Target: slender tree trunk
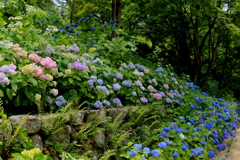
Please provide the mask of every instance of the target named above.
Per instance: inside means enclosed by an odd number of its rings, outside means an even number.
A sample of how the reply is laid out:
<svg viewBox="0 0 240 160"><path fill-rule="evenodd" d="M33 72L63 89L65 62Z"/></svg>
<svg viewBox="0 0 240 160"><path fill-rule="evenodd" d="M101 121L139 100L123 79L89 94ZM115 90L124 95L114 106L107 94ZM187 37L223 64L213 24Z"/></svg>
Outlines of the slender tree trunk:
<svg viewBox="0 0 240 160"><path fill-rule="evenodd" d="M222 34L221 32L216 43L215 47L213 47L212 52L212 56L211 60L208 65L208 68L205 75L203 82L201 84L201 88L204 88L211 74L211 71L214 65L218 51L218 49L220 45L223 41L225 38L227 34L227 32L226 34L223 30Z"/></svg>
<svg viewBox="0 0 240 160"><path fill-rule="evenodd" d="M112 0L112 20L115 20L116 18L117 22L117 28L119 24L120 24L121 20L121 12L122 4L122 0ZM111 37L114 38L112 37L117 37L117 36L116 32L113 31Z"/></svg>

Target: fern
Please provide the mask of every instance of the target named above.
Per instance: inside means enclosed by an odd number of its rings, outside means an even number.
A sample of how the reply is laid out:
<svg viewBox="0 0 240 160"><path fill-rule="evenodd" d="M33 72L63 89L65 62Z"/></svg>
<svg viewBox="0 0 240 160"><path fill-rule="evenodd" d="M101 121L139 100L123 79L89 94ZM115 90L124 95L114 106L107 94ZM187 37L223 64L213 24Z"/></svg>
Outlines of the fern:
<svg viewBox="0 0 240 160"><path fill-rule="evenodd" d="M13 136L11 136L10 140L7 142L6 147L10 146L13 141L17 136L20 130L26 121L28 117L28 113L22 120L17 127L14 132Z"/></svg>
<svg viewBox="0 0 240 160"><path fill-rule="evenodd" d="M98 132L100 131L104 131L104 129L102 128L96 127L98 126L103 122L99 121L95 120L96 121L93 121L89 123L87 123L84 125L83 126L80 130L76 135L76 138L81 140L83 143L83 140L89 138L89 136L94 135Z"/></svg>
<svg viewBox="0 0 240 160"><path fill-rule="evenodd" d="M112 156L116 155L115 150L106 150L108 151L104 152L104 155L98 160L109 160L111 156Z"/></svg>

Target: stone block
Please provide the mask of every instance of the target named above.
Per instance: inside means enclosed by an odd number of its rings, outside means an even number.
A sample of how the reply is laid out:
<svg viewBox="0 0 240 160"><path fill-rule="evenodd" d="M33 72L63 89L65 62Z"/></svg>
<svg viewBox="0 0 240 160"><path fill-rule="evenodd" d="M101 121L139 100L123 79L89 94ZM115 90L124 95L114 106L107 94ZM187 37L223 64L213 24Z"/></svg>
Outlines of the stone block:
<svg viewBox="0 0 240 160"><path fill-rule="evenodd" d="M37 133L40 129L41 127L41 123L40 119L35 116L29 115L26 121L23 125L22 127L27 129L27 133L29 134L33 134ZM14 128L18 126L18 125L26 115L16 115L14 116L10 116L9 118L12 124L12 125Z"/></svg>

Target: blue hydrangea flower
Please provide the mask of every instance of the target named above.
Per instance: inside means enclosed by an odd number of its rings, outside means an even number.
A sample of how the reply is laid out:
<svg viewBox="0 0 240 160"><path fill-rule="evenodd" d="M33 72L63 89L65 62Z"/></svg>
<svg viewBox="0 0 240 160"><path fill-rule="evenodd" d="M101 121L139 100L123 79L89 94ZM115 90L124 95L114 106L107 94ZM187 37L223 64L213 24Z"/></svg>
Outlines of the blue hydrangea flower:
<svg viewBox="0 0 240 160"><path fill-rule="evenodd" d="M166 132L169 132L171 129L171 127L169 126L167 128L166 126L163 130Z"/></svg>
<svg viewBox="0 0 240 160"><path fill-rule="evenodd" d="M56 99L55 103L57 106L61 106L67 103L66 102L66 101L62 95L60 97L59 95Z"/></svg>
<svg viewBox="0 0 240 160"><path fill-rule="evenodd" d="M91 27L91 30L94 30L92 31L96 30L96 27Z"/></svg>
<svg viewBox="0 0 240 160"><path fill-rule="evenodd" d="M158 144L158 147L163 149L167 147L167 144L164 142L162 142Z"/></svg>
<svg viewBox="0 0 240 160"><path fill-rule="evenodd" d="M172 155L173 158L175 158L179 156L179 153L178 152L174 152Z"/></svg>
<svg viewBox="0 0 240 160"><path fill-rule="evenodd" d="M169 146L173 145L172 144L172 141L166 140L166 144Z"/></svg>
<svg viewBox="0 0 240 160"><path fill-rule="evenodd" d="M146 154L150 154L150 149L148 147L144 147L143 149L143 153Z"/></svg>
<svg viewBox="0 0 240 160"><path fill-rule="evenodd" d="M142 151L142 145L140 144L134 144L133 146L139 150Z"/></svg>
<svg viewBox="0 0 240 160"><path fill-rule="evenodd" d="M186 150L188 147L189 146L183 145L182 148L182 150Z"/></svg>
<svg viewBox="0 0 240 160"><path fill-rule="evenodd" d="M158 157L160 154L160 152L156 149L155 149L151 151L152 156L154 157Z"/></svg>
<svg viewBox="0 0 240 160"><path fill-rule="evenodd" d="M179 128L175 128L175 131L178 133L182 133L184 130L185 129Z"/></svg>
<svg viewBox="0 0 240 160"><path fill-rule="evenodd" d="M130 150L129 155L131 157L133 157L137 155L136 151L137 150L134 149Z"/></svg>
<svg viewBox="0 0 240 160"><path fill-rule="evenodd" d="M213 151L209 151L208 156L212 158L215 157L215 152Z"/></svg>

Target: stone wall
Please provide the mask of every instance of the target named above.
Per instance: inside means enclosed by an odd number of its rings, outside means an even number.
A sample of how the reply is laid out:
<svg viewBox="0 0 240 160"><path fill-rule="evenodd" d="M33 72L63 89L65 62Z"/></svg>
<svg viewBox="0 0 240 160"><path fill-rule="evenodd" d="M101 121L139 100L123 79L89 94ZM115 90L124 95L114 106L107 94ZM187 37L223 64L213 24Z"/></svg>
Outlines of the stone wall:
<svg viewBox="0 0 240 160"><path fill-rule="evenodd" d="M119 122L124 123L125 118L128 112L131 110L133 111L137 107L127 107L125 108L116 108L108 109L92 110L74 111L68 114L67 113L63 114L39 115L28 115L26 122L22 125L25 129L26 127L26 131L33 142L35 147L43 150L44 145L44 141L47 140L51 142L63 144L64 148L68 147L71 141L71 135L75 133L79 130L79 125L87 124L95 119L102 121L100 127L104 128L106 121L106 117L109 116L114 120L117 116ZM19 124L26 115L16 115L8 117L11 122L11 125L8 125L8 135L13 135L14 131ZM97 134L93 140L95 144L98 148L104 148L105 142L105 133L106 132L102 131L97 133ZM3 137L0 128L0 142Z"/></svg>

